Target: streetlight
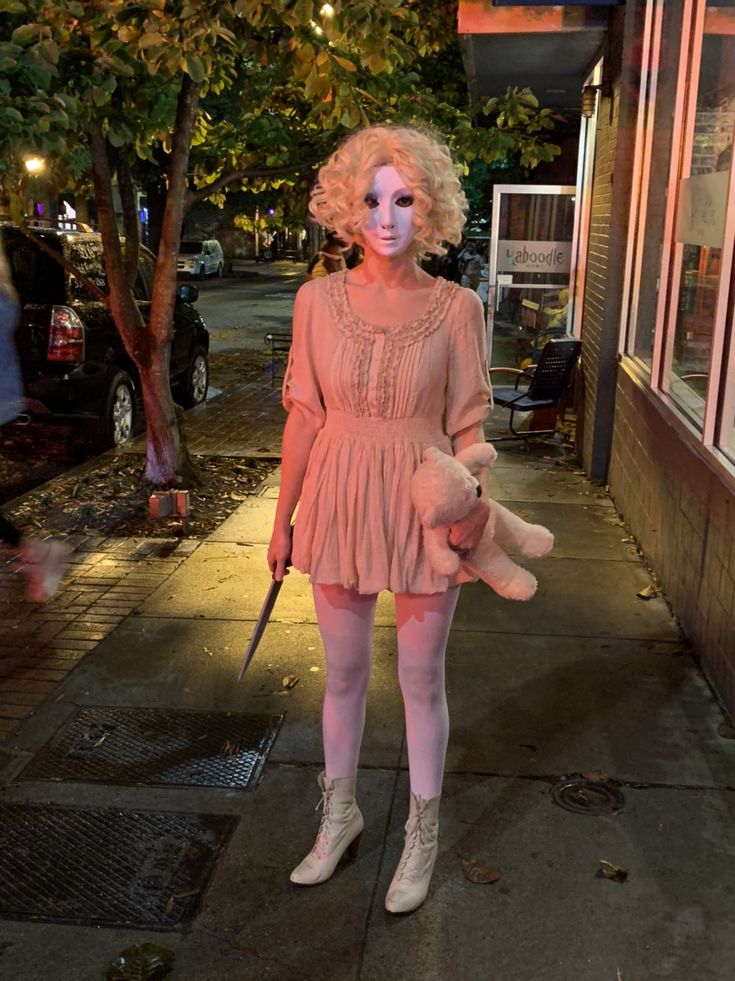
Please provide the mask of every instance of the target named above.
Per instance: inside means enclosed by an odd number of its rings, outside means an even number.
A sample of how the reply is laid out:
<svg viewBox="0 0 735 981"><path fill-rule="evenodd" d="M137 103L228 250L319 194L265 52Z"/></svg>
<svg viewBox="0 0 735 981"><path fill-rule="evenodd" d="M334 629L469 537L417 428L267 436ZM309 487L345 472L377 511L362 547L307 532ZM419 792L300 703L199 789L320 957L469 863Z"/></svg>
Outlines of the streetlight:
<svg viewBox="0 0 735 981"><path fill-rule="evenodd" d="M32 196L28 202L30 214L34 216L43 215L44 207L36 198L39 189L40 183L36 183L45 168L45 159L39 156L30 156L24 158L24 165L28 175L32 180L29 187L29 191Z"/></svg>
<svg viewBox="0 0 735 981"><path fill-rule="evenodd" d="M43 158L35 156L24 158L24 165L29 175L36 176L45 168L45 162Z"/></svg>

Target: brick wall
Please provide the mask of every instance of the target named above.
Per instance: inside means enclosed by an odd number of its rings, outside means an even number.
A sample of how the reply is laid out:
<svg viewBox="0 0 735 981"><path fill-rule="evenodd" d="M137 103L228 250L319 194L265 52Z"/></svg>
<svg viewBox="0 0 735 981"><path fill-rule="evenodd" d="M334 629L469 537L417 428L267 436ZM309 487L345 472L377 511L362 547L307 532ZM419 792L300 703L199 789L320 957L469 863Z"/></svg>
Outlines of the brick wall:
<svg viewBox="0 0 735 981"><path fill-rule="evenodd" d="M581 397L577 398L576 411L580 421L578 449L586 471L592 479L607 480L614 422L618 347L626 252L638 100L639 67L636 54L636 41L640 32L640 10L638 4L612 10L603 71L603 86L599 95L586 273L581 332L583 344Z"/></svg>
<svg viewBox="0 0 735 981"><path fill-rule="evenodd" d="M735 712L735 494L667 422L646 394L622 368L618 374L615 424L609 480L611 495L628 528L633 533L702 662L705 670L731 712Z"/></svg>
<svg viewBox="0 0 735 981"><path fill-rule="evenodd" d="M583 436L581 451L586 471L591 472L597 434L596 420L599 407L597 402L598 380L600 373L600 351L605 324L608 264L613 190L612 178L615 162L615 150L617 131L617 91L609 98L600 98L594 167L594 179L590 215L589 244L586 265L586 279L582 321L584 389L585 394Z"/></svg>

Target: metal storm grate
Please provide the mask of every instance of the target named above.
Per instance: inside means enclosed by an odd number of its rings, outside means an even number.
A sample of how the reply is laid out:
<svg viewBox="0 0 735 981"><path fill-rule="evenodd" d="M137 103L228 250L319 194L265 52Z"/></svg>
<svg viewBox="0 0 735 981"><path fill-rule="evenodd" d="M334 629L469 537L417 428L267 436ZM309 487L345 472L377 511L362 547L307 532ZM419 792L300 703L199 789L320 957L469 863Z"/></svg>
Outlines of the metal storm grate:
<svg viewBox="0 0 735 981"><path fill-rule="evenodd" d="M20 775L20 780L47 780L136 785L168 785L245 788L256 782L279 730L283 716L171 711L139 709L83 708L31 761Z"/></svg>
<svg viewBox="0 0 735 981"><path fill-rule="evenodd" d="M36 805L0 804L0 917L7 919L29 919L80 924L169 929L192 917L219 854L238 819L231 816L135 811L69 809Z"/></svg>
<svg viewBox="0 0 735 981"><path fill-rule="evenodd" d="M574 813L593 816L601 816L613 814L625 807L625 797L619 789L607 783L592 781L578 775L573 775L564 778L551 789L551 796L555 803L566 810Z"/></svg>

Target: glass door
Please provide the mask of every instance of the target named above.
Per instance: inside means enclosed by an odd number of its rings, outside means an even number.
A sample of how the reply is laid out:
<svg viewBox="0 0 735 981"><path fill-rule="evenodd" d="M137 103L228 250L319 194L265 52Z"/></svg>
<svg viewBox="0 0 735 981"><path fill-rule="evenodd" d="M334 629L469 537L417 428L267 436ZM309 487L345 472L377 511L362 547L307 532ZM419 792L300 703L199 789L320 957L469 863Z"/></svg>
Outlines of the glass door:
<svg viewBox="0 0 735 981"><path fill-rule="evenodd" d="M487 317L489 361L492 367L519 367L536 359L546 340L571 332L574 262L573 247L576 187L556 185L496 185L494 189L489 264L488 312Z"/></svg>

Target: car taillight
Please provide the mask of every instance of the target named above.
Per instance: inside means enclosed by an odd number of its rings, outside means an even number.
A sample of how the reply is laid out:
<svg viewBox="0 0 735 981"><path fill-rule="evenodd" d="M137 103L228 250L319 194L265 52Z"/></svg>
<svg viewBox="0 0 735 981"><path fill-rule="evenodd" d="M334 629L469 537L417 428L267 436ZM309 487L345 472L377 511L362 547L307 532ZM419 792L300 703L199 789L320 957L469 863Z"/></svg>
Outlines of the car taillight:
<svg viewBox="0 0 735 981"><path fill-rule="evenodd" d="M52 311L47 354L48 361L67 362L84 361L85 345L84 324L73 310L64 306L53 306Z"/></svg>

